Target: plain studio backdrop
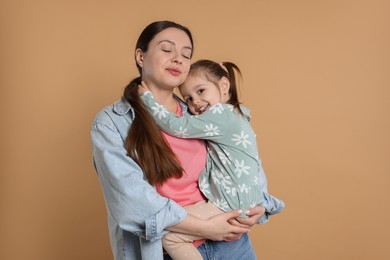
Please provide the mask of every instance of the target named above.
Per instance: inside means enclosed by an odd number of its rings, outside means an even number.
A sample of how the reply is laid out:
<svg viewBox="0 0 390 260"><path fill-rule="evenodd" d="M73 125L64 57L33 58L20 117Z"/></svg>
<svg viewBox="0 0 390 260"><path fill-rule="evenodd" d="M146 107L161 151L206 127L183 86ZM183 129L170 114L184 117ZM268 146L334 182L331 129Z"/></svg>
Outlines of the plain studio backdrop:
<svg viewBox="0 0 390 260"><path fill-rule="evenodd" d="M271 193L283 199L287 206L283 213L272 218L267 224L254 227L249 235L260 260L327 260L331 259L378 260L390 259L389 245L390 193L390 30L389 1L371 0L329 1L297 0L199 1L61 0L1 0L0 5L1 123L0 202L0 259L66 260L91 259L112 259L108 236L106 210L101 189L91 160L90 129L96 112L120 98L126 84L137 75L133 55L135 41L144 27L154 20L172 20L190 27L195 39L195 60L202 58L235 62L242 70L241 101L250 108Z"/></svg>

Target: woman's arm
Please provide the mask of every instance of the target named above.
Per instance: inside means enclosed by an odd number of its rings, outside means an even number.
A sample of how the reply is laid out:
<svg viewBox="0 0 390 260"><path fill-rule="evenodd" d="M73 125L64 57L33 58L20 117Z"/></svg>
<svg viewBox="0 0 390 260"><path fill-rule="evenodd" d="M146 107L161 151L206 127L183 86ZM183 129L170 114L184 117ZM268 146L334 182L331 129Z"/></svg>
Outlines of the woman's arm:
<svg viewBox="0 0 390 260"><path fill-rule="evenodd" d="M109 214L119 226L123 229L143 237L148 240L153 240L161 238L166 232L165 227L174 225L181 221L187 216L187 212L181 207L173 201L163 197L158 194L153 187L144 180L144 176L140 168L127 154L120 131L129 128L131 124L131 120L129 115L118 115L108 111L102 111L97 116L94 122L91 132L92 149L94 165L96 169L103 192Z"/></svg>
<svg viewBox="0 0 390 260"><path fill-rule="evenodd" d="M243 211L237 210L226 213L223 213L212 217L206 220L200 219L188 214L184 220L177 224L173 226L166 228L168 230L183 233L198 235L207 239L218 241L226 240L226 241L238 239L243 233L247 233L250 229L248 227L243 225L239 226L230 224L230 220L237 218Z"/></svg>
<svg viewBox="0 0 390 260"><path fill-rule="evenodd" d="M103 192L109 214L118 224L121 228L140 236L148 240L155 240L160 238L166 233L165 229L169 230L198 235L199 234L206 238L214 240L226 240L232 238L237 234L246 233L249 229L230 225L227 221L240 215L237 211L220 215L207 220L203 220L187 214L184 208L180 206L173 201L159 195L152 186L147 183L144 179L142 171L136 163L128 156L124 146L124 141L117 126L122 129L121 125L126 125L124 118L115 118L116 115L109 114L104 111L98 114L93 125L91 132L92 149L94 165L96 169ZM132 123L127 123L126 130Z"/></svg>

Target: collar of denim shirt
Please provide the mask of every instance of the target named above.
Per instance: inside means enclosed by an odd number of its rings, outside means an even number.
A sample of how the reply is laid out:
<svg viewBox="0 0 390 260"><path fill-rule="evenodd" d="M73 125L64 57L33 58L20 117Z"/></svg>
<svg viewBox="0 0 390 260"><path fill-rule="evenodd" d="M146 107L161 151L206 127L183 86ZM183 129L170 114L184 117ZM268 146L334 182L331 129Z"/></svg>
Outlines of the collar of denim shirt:
<svg viewBox="0 0 390 260"><path fill-rule="evenodd" d="M135 114L133 109L127 100L122 96L122 98L115 103L114 104L113 109L116 114L120 115L124 115L128 113L131 111L133 118ZM179 102L180 106L181 106L183 115L189 113L188 110L188 108L185 102L179 98L176 94L174 94L175 100L176 98Z"/></svg>

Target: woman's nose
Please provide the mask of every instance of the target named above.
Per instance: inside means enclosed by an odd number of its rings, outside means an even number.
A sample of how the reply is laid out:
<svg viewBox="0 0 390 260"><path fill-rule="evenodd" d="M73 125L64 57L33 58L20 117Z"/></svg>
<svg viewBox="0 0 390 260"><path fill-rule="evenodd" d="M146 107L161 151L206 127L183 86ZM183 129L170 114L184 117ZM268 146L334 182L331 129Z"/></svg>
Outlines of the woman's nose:
<svg viewBox="0 0 390 260"><path fill-rule="evenodd" d="M180 54L176 53L175 53L171 60L171 62L175 63L182 64L182 60Z"/></svg>

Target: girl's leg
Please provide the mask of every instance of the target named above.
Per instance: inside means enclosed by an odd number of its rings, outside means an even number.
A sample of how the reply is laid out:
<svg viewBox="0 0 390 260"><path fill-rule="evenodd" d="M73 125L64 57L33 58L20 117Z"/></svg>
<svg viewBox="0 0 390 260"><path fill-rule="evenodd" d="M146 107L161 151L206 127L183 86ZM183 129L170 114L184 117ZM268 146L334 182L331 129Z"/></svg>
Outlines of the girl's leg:
<svg viewBox="0 0 390 260"><path fill-rule="evenodd" d="M165 250L173 260L187 259L190 260L203 260L203 258L197 249L192 243L194 241L200 239L197 237L185 234L171 232L162 238L162 243Z"/></svg>
<svg viewBox="0 0 390 260"><path fill-rule="evenodd" d="M202 260L203 258L197 249L192 243L196 240L201 240L205 238L197 236L179 233L171 232L163 237L162 241L164 249L168 252L172 259L181 259L198 260ZM222 211L215 206L210 202L201 201L193 205L187 206L185 208L190 214L203 219L206 219L212 216L222 213Z"/></svg>

